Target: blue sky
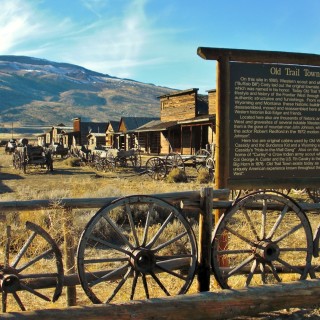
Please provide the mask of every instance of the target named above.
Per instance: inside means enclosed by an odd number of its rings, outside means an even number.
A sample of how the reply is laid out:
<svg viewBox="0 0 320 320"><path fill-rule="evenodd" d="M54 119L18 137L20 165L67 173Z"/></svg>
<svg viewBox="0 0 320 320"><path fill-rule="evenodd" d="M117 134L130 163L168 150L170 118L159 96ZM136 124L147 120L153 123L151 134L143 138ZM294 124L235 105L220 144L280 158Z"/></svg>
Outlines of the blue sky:
<svg viewBox="0 0 320 320"><path fill-rule="evenodd" d="M270 0L266 1L252 0L87 0L0 0L0 55L24 55L80 65L89 69L114 76L130 78L139 81L178 89L199 88L202 93L215 87L216 61L204 61L196 53L198 47L211 47L298 52L320 54L320 0Z"/></svg>

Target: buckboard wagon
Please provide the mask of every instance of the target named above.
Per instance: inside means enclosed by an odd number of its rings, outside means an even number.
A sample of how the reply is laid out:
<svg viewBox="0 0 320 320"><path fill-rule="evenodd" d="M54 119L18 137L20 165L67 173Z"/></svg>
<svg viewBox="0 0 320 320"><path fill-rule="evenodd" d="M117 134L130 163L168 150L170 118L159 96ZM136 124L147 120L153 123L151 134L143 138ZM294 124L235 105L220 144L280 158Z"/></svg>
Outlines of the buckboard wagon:
<svg viewBox="0 0 320 320"><path fill-rule="evenodd" d="M213 179L215 166L214 155L205 149L200 149L193 155L180 155L182 154L172 152L164 156L155 156L148 159L146 163L146 171L149 176L156 180L161 180L165 178L169 172L171 172L175 168L185 171L185 166L190 166L194 167L198 171L203 168L208 170L212 181Z"/></svg>
<svg viewBox="0 0 320 320"><path fill-rule="evenodd" d="M53 162L51 152L50 150L41 146L35 146L29 145L26 139L22 139L24 140L20 143L18 145L13 153L13 168L21 170L25 173L27 172L27 167L36 167L42 169L44 168L48 171L53 171Z"/></svg>

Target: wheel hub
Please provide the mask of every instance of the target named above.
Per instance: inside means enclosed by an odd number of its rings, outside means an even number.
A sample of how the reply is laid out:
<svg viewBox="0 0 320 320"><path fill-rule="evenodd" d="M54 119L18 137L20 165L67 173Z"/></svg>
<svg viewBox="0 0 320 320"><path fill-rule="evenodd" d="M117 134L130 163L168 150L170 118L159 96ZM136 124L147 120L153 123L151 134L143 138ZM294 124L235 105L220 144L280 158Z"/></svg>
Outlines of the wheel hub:
<svg viewBox="0 0 320 320"><path fill-rule="evenodd" d="M270 262L275 260L278 259L278 258L280 254L280 250L279 246L275 243L266 241L259 243L256 249L255 253L257 257L258 258L262 259L262 260Z"/></svg>
<svg viewBox="0 0 320 320"><path fill-rule="evenodd" d="M133 256L131 258L131 264L133 265L134 269L142 273L149 273L154 270L156 263L155 255L154 255L152 251L144 249L140 249L142 250L137 250L133 252Z"/></svg>

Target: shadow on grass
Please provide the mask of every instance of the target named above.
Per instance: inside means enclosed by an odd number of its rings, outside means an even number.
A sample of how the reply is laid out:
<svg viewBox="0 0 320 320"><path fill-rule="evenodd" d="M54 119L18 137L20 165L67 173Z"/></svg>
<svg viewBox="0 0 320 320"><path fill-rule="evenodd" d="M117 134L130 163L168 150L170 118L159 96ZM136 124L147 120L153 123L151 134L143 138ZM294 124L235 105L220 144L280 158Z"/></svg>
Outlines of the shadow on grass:
<svg viewBox="0 0 320 320"><path fill-rule="evenodd" d="M12 192L14 191L9 187L4 184L3 181L10 180L20 180L24 179L22 176L17 174L3 173L0 172L0 194Z"/></svg>

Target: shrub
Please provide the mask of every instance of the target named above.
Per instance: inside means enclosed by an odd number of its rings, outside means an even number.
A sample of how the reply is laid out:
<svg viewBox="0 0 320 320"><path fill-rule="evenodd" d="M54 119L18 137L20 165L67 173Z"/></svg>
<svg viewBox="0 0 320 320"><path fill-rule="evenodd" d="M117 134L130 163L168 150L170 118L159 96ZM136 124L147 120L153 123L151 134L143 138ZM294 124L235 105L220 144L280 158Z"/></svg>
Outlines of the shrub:
<svg viewBox="0 0 320 320"><path fill-rule="evenodd" d="M208 169L204 167L205 168L200 168L198 174L197 178L197 182L202 184L209 183L211 180L210 174Z"/></svg>
<svg viewBox="0 0 320 320"><path fill-rule="evenodd" d="M63 161L63 162L66 166L73 167L79 167L80 165L80 159L74 157L70 157Z"/></svg>
<svg viewBox="0 0 320 320"><path fill-rule="evenodd" d="M170 182L176 182L174 183L183 182L187 182L187 176L184 170L177 168L175 168L171 170L167 176L167 181Z"/></svg>

